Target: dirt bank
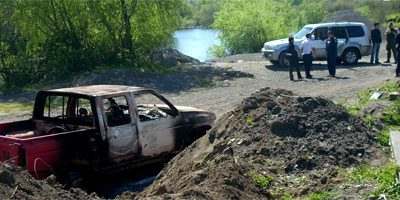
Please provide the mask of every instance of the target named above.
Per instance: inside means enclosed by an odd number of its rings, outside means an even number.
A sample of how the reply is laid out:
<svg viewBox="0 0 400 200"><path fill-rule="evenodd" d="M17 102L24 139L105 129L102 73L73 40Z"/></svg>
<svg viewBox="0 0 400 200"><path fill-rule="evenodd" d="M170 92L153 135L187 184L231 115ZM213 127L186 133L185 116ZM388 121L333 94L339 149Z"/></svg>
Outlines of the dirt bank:
<svg viewBox="0 0 400 200"><path fill-rule="evenodd" d="M294 197L303 197L309 193L324 190L334 190L330 185L335 183L338 167L348 167L352 165L367 164L381 165L386 162L387 157L377 146L373 137L378 133L371 130L360 118L350 115L341 107L326 99L317 97L299 96L287 90L264 88L245 99L231 111L222 116L213 129L205 136L194 143L174 158L158 176L155 182L142 193L132 193L126 192L120 197L152 198L238 199L245 199L278 198L288 194Z"/></svg>
<svg viewBox="0 0 400 200"><path fill-rule="evenodd" d="M57 199L100 199L94 193L89 195L81 189L73 188L69 190L65 190L62 185L59 185L56 181L54 175L42 181L34 179L27 171L17 167L0 162L0 199L46 199L50 200Z"/></svg>

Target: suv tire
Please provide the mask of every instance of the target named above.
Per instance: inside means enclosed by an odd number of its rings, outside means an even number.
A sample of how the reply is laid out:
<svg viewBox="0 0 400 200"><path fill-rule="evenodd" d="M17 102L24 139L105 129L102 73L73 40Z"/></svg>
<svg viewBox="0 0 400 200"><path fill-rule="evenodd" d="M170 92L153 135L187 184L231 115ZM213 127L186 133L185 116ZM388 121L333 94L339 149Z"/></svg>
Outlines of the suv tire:
<svg viewBox="0 0 400 200"><path fill-rule="evenodd" d="M280 66L285 67L289 67L289 61L286 57L285 54L286 56L286 51L284 51L280 54L279 58L279 62Z"/></svg>
<svg viewBox="0 0 400 200"><path fill-rule="evenodd" d="M349 48L351 49L346 49L343 54L342 57L343 62L345 65L349 65L356 64L358 61L359 56L357 50L353 49L355 48Z"/></svg>

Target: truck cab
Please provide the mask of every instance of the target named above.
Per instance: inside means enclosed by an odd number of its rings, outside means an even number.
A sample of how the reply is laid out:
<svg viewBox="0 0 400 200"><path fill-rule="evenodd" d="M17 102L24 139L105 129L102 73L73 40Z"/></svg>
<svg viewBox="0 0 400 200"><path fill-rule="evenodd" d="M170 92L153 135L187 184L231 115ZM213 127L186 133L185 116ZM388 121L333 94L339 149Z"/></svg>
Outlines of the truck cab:
<svg viewBox="0 0 400 200"><path fill-rule="evenodd" d="M163 158L177 153L203 135L213 124L216 118L213 113L191 107L175 106L157 92L151 89L127 86L109 85L95 85L58 89L38 92L35 103L32 119L21 121L0 124L0 160L5 162L24 167L36 178L41 179L53 174L60 176L65 176L72 172L91 174L106 173L111 173L158 161Z"/></svg>

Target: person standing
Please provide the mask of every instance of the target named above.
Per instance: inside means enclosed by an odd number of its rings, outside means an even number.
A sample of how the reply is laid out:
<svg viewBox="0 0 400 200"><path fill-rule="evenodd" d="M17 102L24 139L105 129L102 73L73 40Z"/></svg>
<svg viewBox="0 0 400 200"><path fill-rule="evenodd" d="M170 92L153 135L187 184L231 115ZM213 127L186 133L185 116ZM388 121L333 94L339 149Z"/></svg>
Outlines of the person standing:
<svg viewBox="0 0 400 200"><path fill-rule="evenodd" d="M303 79L302 78L299 67L298 63L299 61L298 53L297 52L294 45L294 38L292 37L289 38L289 43L286 50L286 55L289 61L289 70L290 80L293 81L293 68L296 67L297 74L297 78L299 79Z"/></svg>
<svg viewBox="0 0 400 200"><path fill-rule="evenodd" d="M313 54L315 59L317 58L316 55L316 50L314 46L313 42L311 39L311 34L309 33L307 34L306 35L306 39L302 42L301 47L301 51L303 58L305 69L305 74L307 79L311 79L312 77L312 75L310 74L312 63L312 54Z"/></svg>
<svg viewBox="0 0 400 200"><path fill-rule="evenodd" d="M390 63L391 54L393 51L393 56L396 64L397 62L396 56L397 56L396 50L396 46L395 39L397 31L393 28L393 24L391 21L388 26L388 28L385 33L387 41L386 50L387 48L387 61L386 59L385 63Z"/></svg>
<svg viewBox="0 0 400 200"><path fill-rule="evenodd" d="M335 77L336 72L336 68L337 50L337 44L338 44L337 40L334 36L332 32L333 31L328 31L328 39L326 42L327 60L329 73L328 77Z"/></svg>
<svg viewBox="0 0 400 200"><path fill-rule="evenodd" d="M374 61L374 56L375 58L375 64L380 64L379 61L379 57L380 45L382 41L380 29L379 31L379 23L374 23L374 29L371 30L371 34L372 48L372 52L370 62L372 65Z"/></svg>
<svg viewBox="0 0 400 200"><path fill-rule="evenodd" d="M400 57L400 34L398 34L397 33L395 40L396 45L397 43L397 59L399 59ZM399 77L400 73L400 63L398 60L397 62L396 73L396 77ZM400 33L400 28L399 26L398 31Z"/></svg>

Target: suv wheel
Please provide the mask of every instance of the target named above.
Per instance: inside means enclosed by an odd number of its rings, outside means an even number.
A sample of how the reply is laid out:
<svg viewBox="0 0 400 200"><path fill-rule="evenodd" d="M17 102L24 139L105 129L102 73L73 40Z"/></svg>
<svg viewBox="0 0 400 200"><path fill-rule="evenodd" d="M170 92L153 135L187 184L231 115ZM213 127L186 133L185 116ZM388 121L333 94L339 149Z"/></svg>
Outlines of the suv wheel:
<svg viewBox="0 0 400 200"><path fill-rule="evenodd" d="M278 66L279 65L279 61L271 61L273 60L269 61L274 65Z"/></svg>
<svg viewBox="0 0 400 200"><path fill-rule="evenodd" d="M286 53L286 51L284 51L280 54L279 58L279 62L280 66L287 67L289 67L289 60L287 59L285 55Z"/></svg>
<svg viewBox="0 0 400 200"><path fill-rule="evenodd" d="M342 59L345 65L349 65L356 64L358 61L358 52L354 49L350 48L352 49L347 49L343 54Z"/></svg>

